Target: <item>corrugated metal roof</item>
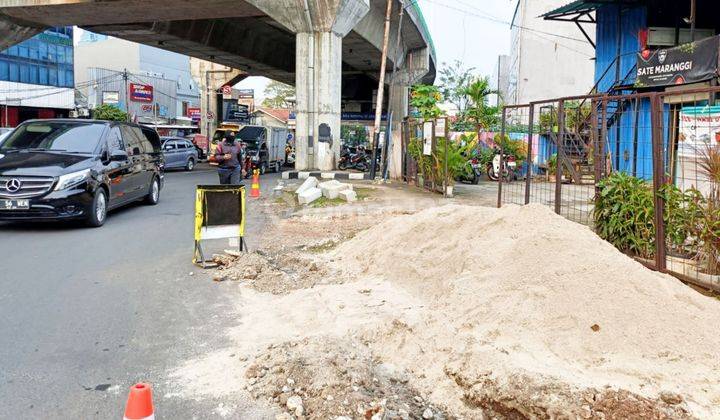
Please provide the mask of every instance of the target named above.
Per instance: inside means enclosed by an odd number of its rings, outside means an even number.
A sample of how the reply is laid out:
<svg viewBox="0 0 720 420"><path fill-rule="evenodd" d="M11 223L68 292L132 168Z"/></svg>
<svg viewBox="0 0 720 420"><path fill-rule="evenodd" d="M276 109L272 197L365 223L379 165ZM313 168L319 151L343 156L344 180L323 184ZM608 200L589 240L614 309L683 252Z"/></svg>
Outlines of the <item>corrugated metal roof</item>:
<svg viewBox="0 0 720 420"><path fill-rule="evenodd" d="M547 20L574 15L579 15L593 11L602 6L615 3L628 3L628 0L576 0L572 2L541 15L541 16Z"/></svg>

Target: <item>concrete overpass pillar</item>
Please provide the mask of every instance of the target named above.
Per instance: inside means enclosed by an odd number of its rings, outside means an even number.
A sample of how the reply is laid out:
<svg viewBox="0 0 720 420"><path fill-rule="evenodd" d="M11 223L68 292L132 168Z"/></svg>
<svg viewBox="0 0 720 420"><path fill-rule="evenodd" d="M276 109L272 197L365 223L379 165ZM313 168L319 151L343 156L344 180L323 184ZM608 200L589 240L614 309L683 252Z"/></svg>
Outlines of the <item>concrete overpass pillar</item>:
<svg viewBox="0 0 720 420"><path fill-rule="evenodd" d="M340 153L341 91L342 37L333 32L315 32L313 33L297 33L296 41L296 169L309 169L332 170L336 167ZM330 142L322 141L320 127L324 124L330 129L331 137Z"/></svg>
<svg viewBox="0 0 720 420"><path fill-rule="evenodd" d="M301 170L311 169L332 170L336 168L340 153L340 134L342 55L342 40L370 10L369 0L276 0L272 2L265 0L247 0L296 35L296 169ZM321 127L330 129L331 141L321 141Z"/></svg>

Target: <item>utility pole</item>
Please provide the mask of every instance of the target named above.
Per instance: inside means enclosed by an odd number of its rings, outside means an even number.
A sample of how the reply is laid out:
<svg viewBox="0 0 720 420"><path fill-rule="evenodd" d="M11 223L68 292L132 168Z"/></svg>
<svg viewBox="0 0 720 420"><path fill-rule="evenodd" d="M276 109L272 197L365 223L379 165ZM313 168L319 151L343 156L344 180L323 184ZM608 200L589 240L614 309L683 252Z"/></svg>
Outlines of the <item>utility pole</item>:
<svg viewBox="0 0 720 420"><path fill-rule="evenodd" d="M381 58L381 64L375 116L373 138L373 146L371 168L371 177L374 179L377 167L377 148L379 140L379 135L382 111L383 109L384 89L386 66L390 28L390 24L392 9L392 2L395 0L387 0L387 5L385 19L383 43Z"/></svg>
<svg viewBox="0 0 720 420"><path fill-rule="evenodd" d="M127 122L131 122L130 111L130 107L129 109L130 102L129 97L130 99L129 88L129 77L127 69L125 67L123 74L124 85L126 104L126 116Z"/></svg>
<svg viewBox="0 0 720 420"><path fill-rule="evenodd" d="M691 0L690 19L690 26L691 24L690 30L691 42L695 41L696 19L696 0Z"/></svg>

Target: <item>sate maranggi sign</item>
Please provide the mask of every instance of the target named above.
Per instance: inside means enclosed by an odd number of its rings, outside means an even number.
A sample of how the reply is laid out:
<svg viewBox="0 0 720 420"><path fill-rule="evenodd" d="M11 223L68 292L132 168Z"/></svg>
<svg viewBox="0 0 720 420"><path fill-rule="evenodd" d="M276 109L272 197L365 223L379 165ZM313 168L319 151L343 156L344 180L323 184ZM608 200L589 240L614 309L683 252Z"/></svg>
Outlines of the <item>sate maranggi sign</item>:
<svg viewBox="0 0 720 420"><path fill-rule="evenodd" d="M635 87L647 87L677 85L706 81L717 76L720 44L720 37L715 36L701 40L671 48L652 51L645 50L637 54L637 75Z"/></svg>

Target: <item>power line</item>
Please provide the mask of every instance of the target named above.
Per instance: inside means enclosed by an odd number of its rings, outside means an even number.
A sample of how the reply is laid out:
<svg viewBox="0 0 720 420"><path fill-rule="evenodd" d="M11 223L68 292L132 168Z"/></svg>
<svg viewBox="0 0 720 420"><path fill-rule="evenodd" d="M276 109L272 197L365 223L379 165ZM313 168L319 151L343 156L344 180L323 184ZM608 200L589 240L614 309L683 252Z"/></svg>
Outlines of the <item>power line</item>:
<svg viewBox="0 0 720 420"><path fill-rule="evenodd" d="M21 89L14 89L0 90L0 93L14 93L37 92L42 91L55 90L60 91L66 89L75 89L83 87L87 87L103 79L99 79L97 80L92 80L81 83L71 87L47 86L37 88Z"/></svg>
<svg viewBox="0 0 720 420"><path fill-rule="evenodd" d="M587 40L550 32L544 31L515 24L497 17L480 12L478 8L473 7L477 12L442 3L435 0L424 0L436 5L460 12L469 15L497 23L511 26L523 30L542 34L559 38L580 42L584 44L588 44ZM461 4L463 4L467 6L466 2ZM416 3L420 0L416 0L415 3Z"/></svg>
<svg viewBox="0 0 720 420"><path fill-rule="evenodd" d="M96 83L103 83L108 82L101 79L96 79L98 80L93 80L76 85L75 88L51 87L48 89L54 89L53 92L29 96L19 97L4 97L6 104L3 106L11 106L11 103L17 102L20 103L23 101L58 95L69 89L75 90L79 88L86 87ZM37 88L36 90L49 90L44 88L43 89ZM116 76L108 77L106 78L111 78Z"/></svg>

